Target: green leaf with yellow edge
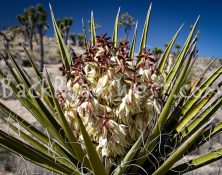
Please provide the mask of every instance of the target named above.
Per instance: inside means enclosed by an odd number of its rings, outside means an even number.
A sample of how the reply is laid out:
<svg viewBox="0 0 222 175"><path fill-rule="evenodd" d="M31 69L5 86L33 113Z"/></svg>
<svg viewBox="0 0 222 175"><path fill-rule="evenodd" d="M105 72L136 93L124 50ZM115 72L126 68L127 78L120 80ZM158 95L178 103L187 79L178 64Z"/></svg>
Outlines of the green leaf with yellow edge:
<svg viewBox="0 0 222 175"><path fill-rule="evenodd" d="M200 101L197 101L199 102L194 104L196 105L191 106L188 110L183 116L176 127L177 132L181 132L181 131L185 126L186 124L190 122L190 120L194 118L199 111L212 99L218 91L218 89L216 89L216 90L208 92ZM222 85L222 84L221 82L218 86L220 89Z"/></svg>
<svg viewBox="0 0 222 175"><path fill-rule="evenodd" d="M185 43L183 48L176 61L173 67L167 77L164 87L163 94L165 94L168 90L170 86L172 81L174 80L178 73L179 69L183 64L185 60L187 54L189 50L189 48L191 48L192 37L193 37L195 30L199 20L199 17L198 17Z"/></svg>
<svg viewBox="0 0 222 175"><path fill-rule="evenodd" d="M182 28L184 24L183 23L172 39L167 46L162 56L158 65L158 67L161 73L163 71L167 58L168 58L171 51L172 47L174 44L180 32L180 31Z"/></svg>
<svg viewBox="0 0 222 175"><path fill-rule="evenodd" d="M31 64L37 77L41 80L43 79L42 75L38 69L33 59L32 58L32 57L24 45L23 43L22 46L29 60L29 61Z"/></svg>
<svg viewBox="0 0 222 175"><path fill-rule="evenodd" d="M195 88L197 88L200 84L204 76L212 65L216 60L216 58L211 61L211 62L203 71L198 77L195 81L191 87L191 92L193 92Z"/></svg>
<svg viewBox="0 0 222 175"><path fill-rule="evenodd" d="M52 95L52 98L54 103L55 109L57 113L58 118L63 129L68 140L68 144L70 144L74 152L77 159L81 162L89 169L91 169L88 159L85 157L85 153L82 148L80 144L76 138L75 137L69 125L61 108L58 101L55 97L55 92L51 82L47 70L46 72L46 76L48 84L49 88L50 86L50 91Z"/></svg>
<svg viewBox="0 0 222 175"><path fill-rule="evenodd" d="M80 173L76 166L70 161L68 161L56 152L52 152L48 150L50 149L48 148L44 145L39 142L31 137L31 136L27 134L20 129L9 122L3 117L0 115L1 120L8 126L26 142L27 142L36 149L40 151L44 156L44 153L46 157L51 157L57 161L55 162L58 162L62 164L65 167L72 169L75 174L80 174Z"/></svg>
<svg viewBox="0 0 222 175"><path fill-rule="evenodd" d="M71 62L69 54L65 45L65 43L61 34L57 25L54 15L51 5L49 3L50 9L52 20L53 25L55 33L57 40L57 41L59 48L63 63L65 67L66 71L70 71L70 68Z"/></svg>
<svg viewBox="0 0 222 175"><path fill-rule="evenodd" d="M66 159L74 163L74 162L78 162L77 161L71 154L66 151L56 142L51 138L43 133L37 129L31 124L28 122L23 118L17 114L15 113L3 104L0 101L0 108L7 116L11 118L32 135L43 143L47 145L51 145L50 148L59 154Z"/></svg>
<svg viewBox="0 0 222 175"><path fill-rule="evenodd" d="M135 48L136 42L137 31L138 21L136 21L136 23L134 31L133 39L131 43L131 49L130 47L129 57L132 58L134 57Z"/></svg>
<svg viewBox="0 0 222 175"><path fill-rule="evenodd" d="M79 117L77 113L77 117L79 125L80 130L83 137L84 143L85 143L84 145L86 149L89 159L93 172L94 175L106 175L106 172L102 163L97 152L96 151L95 147L92 142L84 126L80 117L80 115Z"/></svg>
<svg viewBox="0 0 222 175"><path fill-rule="evenodd" d="M188 162L178 165L169 171L167 174L171 175L175 175L179 173L180 174L184 174L188 172L192 171L207 165L221 159L222 157L222 148L221 148L214 150L190 160Z"/></svg>
<svg viewBox="0 0 222 175"><path fill-rule="evenodd" d="M215 100L214 101L214 102L205 109L190 123L178 134L180 134L184 137L188 137L186 136L192 134L195 130L197 128L201 126L209 120L210 120L210 119L215 112L219 109L222 104L222 96L220 96Z"/></svg>
<svg viewBox="0 0 222 175"><path fill-rule="evenodd" d="M142 49L146 48L147 41L148 35L148 30L150 18L152 3L151 3L147 13L146 19L144 24L143 31L140 44L139 53L140 54L142 53ZM137 62L140 62L140 60L139 58Z"/></svg>
<svg viewBox="0 0 222 175"><path fill-rule="evenodd" d="M112 39L114 43L114 47L117 47L118 35L118 31L119 19L120 11L120 7L119 7L116 17L115 23L114 26L113 34Z"/></svg>
<svg viewBox="0 0 222 175"><path fill-rule="evenodd" d="M43 83L43 85L44 89L48 89L47 84L45 82L43 77L41 73L38 69L32 57L24 45L22 43L22 45L27 56L29 61L30 62L35 73L37 77L40 82L37 83L39 83ZM40 94L42 94L44 100L51 109L53 105L53 102L50 96L51 95L46 94L50 92L47 91L47 93L43 91L42 92L42 88L38 86L36 88ZM37 82L35 82L31 83L34 84Z"/></svg>
<svg viewBox="0 0 222 175"><path fill-rule="evenodd" d="M20 155L24 157L26 159L38 165L55 172L60 174L64 174L69 175L73 173L73 170L65 167L61 164L55 161L54 159L43 154L38 150L27 144L19 140L14 137L10 136L6 133L1 130L0 131L0 145L5 148L18 155Z"/></svg>
<svg viewBox="0 0 222 175"><path fill-rule="evenodd" d="M155 125L146 143L145 144L144 148L142 148L142 150L139 154L139 156L136 162L136 164L142 165L146 159L147 151L148 153L153 150L160 136L161 132L160 132L161 130L164 126L166 122L171 109L175 101L175 96L177 96L179 92L181 87L184 80L184 75L189 67L192 57L189 57L182 69L178 78L163 108ZM135 167L133 172L135 172L137 168L136 169ZM141 139L141 135L140 138L138 139Z"/></svg>
<svg viewBox="0 0 222 175"><path fill-rule="evenodd" d="M84 23L84 19L82 17L82 29L84 38L84 42L86 50L90 49L89 48L89 44L87 38L86 31Z"/></svg>
<svg viewBox="0 0 222 175"><path fill-rule="evenodd" d="M222 73L222 66L220 66L204 83L194 92L192 94L184 104L181 109L180 111L181 112L176 114L180 116L178 117L181 118L182 121L182 118L181 117L183 117L186 112L197 102L209 86L211 86L218 78Z"/></svg>
<svg viewBox="0 0 222 175"><path fill-rule="evenodd" d="M91 31L90 35L91 41L91 46L94 46L96 42L96 35L95 24L93 12L92 10L91 15L91 30L89 31Z"/></svg>
<svg viewBox="0 0 222 175"><path fill-rule="evenodd" d="M57 121L56 123L53 122L55 121L52 121L56 119L52 118L49 119L49 117L54 117L50 115L51 116L46 115L46 113L45 106L40 107L35 104L27 98L23 97L24 96L19 96L19 90L16 86L15 84L8 80L6 75L3 73L1 69L0 70L0 80L1 78L6 85L7 83L9 87L10 87L14 94L17 98L30 113L39 121L41 125L48 129L48 130L55 138L67 151L72 152L72 150L69 146L64 139L63 134L64 134L62 128L58 125Z"/></svg>
<svg viewBox="0 0 222 175"><path fill-rule="evenodd" d="M197 139L193 145L194 146L192 146L188 149L187 154L192 152L194 150L198 148L207 142L212 139L216 136L218 136L218 135L222 130L222 122L218 123L216 125L214 124L207 129L207 130L203 132L199 138Z"/></svg>

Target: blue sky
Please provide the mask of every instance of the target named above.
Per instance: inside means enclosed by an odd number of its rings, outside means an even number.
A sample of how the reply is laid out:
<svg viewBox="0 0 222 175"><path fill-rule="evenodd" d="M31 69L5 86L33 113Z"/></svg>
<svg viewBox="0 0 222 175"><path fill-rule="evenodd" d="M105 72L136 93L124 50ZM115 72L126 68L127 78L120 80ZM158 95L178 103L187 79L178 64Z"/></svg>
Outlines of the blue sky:
<svg viewBox="0 0 222 175"><path fill-rule="evenodd" d="M198 28L201 34L198 46L201 56L216 57L222 57L222 0L153 0L153 4L149 31L148 46L153 47L164 47L164 43L169 42L182 23L185 23L181 33L177 42L182 45L186 38L189 32L189 26L194 23L198 15L201 15L200 22ZM74 18L74 23L71 30L72 32L77 33L81 32L81 21L82 17L87 21L90 17L91 10L94 10L95 21L102 25L102 28L97 31L97 34L107 33L111 36L115 18L119 5L122 12L128 11L130 15L134 16L139 21L138 25L138 38L141 35L143 26L150 0L59 0L55 1L41 0L6 0L1 1L0 12L0 25L8 26L17 24L16 15L22 12L24 8L37 3L42 3L49 12L48 2L52 4L56 18L68 17L70 16ZM47 34L49 35L53 35L53 30L51 26L51 21L49 16L48 19L50 28ZM120 37L123 35L121 28ZM136 44L139 45L139 39Z"/></svg>

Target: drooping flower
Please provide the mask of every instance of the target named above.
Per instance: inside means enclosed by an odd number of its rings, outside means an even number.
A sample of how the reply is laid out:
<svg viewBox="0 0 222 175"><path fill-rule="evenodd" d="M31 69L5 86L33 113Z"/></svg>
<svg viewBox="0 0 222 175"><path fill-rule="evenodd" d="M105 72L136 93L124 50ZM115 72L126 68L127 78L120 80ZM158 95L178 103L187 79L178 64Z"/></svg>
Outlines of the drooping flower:
<svg viewBox="0 0 222 175"><path fill-rule="evenodd" d="M97 146L97 151L106 164L110 165L105 167L111 168L112 164L116 164L120 157L126 154L127 151L144 129L151 128L155 122L157 114L161 112L161 100L159 96L163 79L156 68L156 63L159 58L154 54L144 49L141 55L136 56L143 59L136 65L134 59L129 58L129 50L126 42L120 42L116 48L106 35L97 36L97 41L94 47L90 47L82 56L74 59L70 74L67 78L67 87L71 98L62 98L63 108L66 117L76 137L83 141L78 127L77 114L80 116L87 131L93 142ZM64 75L64 69L61 69Z"/></svg>

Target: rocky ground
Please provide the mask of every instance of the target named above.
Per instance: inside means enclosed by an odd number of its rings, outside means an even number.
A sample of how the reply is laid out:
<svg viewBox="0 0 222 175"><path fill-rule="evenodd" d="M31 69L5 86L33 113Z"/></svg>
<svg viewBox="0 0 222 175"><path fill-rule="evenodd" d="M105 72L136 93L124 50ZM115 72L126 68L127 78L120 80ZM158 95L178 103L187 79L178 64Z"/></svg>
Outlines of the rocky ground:
<svg viewBox="0 0 222 175"><path fill-rule="evenodd" d="M21 157L15 156L4 149L0 148L0 175L31 174L37 174L46 175L51 173L25 160ZM45 66L51 76L51 79L54 79L56 75L61 75L57 68L61 65L58 52L59 53L55 39L46 37L44 38L45 48ZM6 99L2 97L2 87L0 83L0 101L17 113L23 116L28 121L33 123L37 123L35 119L31 115L15 98L11 97ZM33 74L31 67L25 67L27 65L25 53L22 48L18 44L23 40L20 35L16 40L10 43L10 49L15 56L19 64L23 65L23 67L28 73L31 77ZM195 175L218 174L222 174L220 171L221 161L215 163L204 168L201 168L189 174ZM209 65L212 60L211 58L199 58L196 62L192 73L192 77L198 75ZM201 149L195 151L192 157L197 155L216 148L222 145L222 137L218 137L209 143L204 145ZM206 76L207 77L215 71L221 64L221 60L217 59L212 66ZM35 41L34 43L34 50L32 54L38 64L39 61L38 53L39 51L39 47ZM217 120L220 121L222 120L222 110L220 109L215 115ZM83 52L81 48L73 46L72 47L76 54L80 54ZM4 129L5 131L9 131L7 125L0 123L0 129ZM0 68L5 70L5 65L3 61L4 60L0 60ZM4 50L0 43L0 52ZM187 157L183 160L187 160L191 157Z"/></svg>

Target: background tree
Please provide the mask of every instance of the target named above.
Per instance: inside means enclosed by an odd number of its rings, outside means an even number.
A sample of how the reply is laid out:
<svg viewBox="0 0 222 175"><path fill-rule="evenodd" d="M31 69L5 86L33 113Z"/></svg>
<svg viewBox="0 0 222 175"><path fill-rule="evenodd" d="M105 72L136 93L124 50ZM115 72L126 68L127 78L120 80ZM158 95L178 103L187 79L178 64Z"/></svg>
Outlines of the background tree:
<svg viewBox="0 0 222 175"><path fill-rule="evenodd" d="M78 46L83 47L84 45L84 37L82 33L78 33L77 35L78 41Z"/></svg>
<svg viewBox="0 0 222 175"><path fill-rule="evenodd" d="M37 18L36 25L37 31L39 35L40 51L40 71L43 72L44 64L44 52L43 37L48 29L48 25L46 21L47 17L47 13L43 6L41 4L37 4L36 7L38 19Z"/></svg>
<svg viewBox="0 0 222 175"><path fill-rule="evenodd" d="M17 18L19 22L22 26L24 30L25 36L25 42L27 39L28 38L30 50L32 51L33 49L33 37L36 27L36 23L38 19L38 15L36 10L35 7L30 7L26 9L25 9L22 15L17 16Z"/></svg>
<svg viewBox="0 0 222 175"><path fill-rule="evenodd" d="M18 22L20 23L21 27L20 27L24 36L24 40L26 44L27 41L29 36L29 31L28 27L27 20L26 20L24 15L18 15L17 18Z"/></svg>
<svg viewBox="0 0 222 175"><path fill-rule="evenodd" d="M164 46L166 49L169 43L165 43Z"/></svg>
<svg viewBox="0 0 222 175"><path fill-rule="evenodd" d="M153 50L154 54L159 55L163 53L163 50L161 48L155 47Z"/></svg>
<svg viewBox="0 0 222 175"><path fill-rule="evenodd" d="M91 20L88 20L88 32L91 33ZM95 24L95 30L96 30L102 27L101 25L95 22L94 26Z"/></svg>
<svg viewBox="0 0 222 175"><path fill-rule="evenodd" d="M36 27L36 23L38 18L38 13L37 15L35 8L33 7L28 8L25 12L25 15L28 20L29 28L29 42L30 50L33 50L33 41L32 43L33 39L34 31Z"/></svg>
<svg viewBox="0 0 222 175"><path fill-rule="evenodd" d="M128 38L130 31L131 30L134 25L135 27L136 22L134 18L134 17L129 15L128 12L126 12L122 14L119 20L119 26L123 28L124 30L125 36L125 40L128 40Z"/></svg>
<svg viewBox="0 0 222 175"><path fill-rule="evenodd" d="M176 44L175 47L177 53L181 52L180 51L181 46L178 44Z"/></svg>
<svg viewBox="0 0 222 175"><path fill-rule="evenodd" d="M72 33L70 34L70 38L71 40L73 45L76 45L76 34Z"/></svg>
<svg viewBox="0 0 222 175"><path fill-rule="evenodd" d="M73 23L73 18L71 17L66 17L61 20L57 20L57 25L58 25L63 36L63 38L66 44L67 44L68 39L69 35L70 29Z"/></svg>

